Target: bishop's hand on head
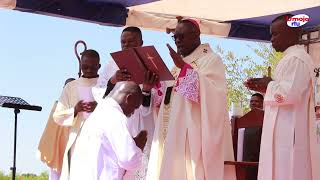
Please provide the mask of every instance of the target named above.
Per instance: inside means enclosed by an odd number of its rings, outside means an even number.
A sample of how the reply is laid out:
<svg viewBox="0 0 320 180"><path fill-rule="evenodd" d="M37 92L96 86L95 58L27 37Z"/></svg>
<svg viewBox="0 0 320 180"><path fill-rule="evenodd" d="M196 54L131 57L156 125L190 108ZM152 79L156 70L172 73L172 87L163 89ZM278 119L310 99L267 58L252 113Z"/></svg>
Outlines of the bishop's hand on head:
<svg viewBox="0 0 320 180"><path fill-rule="evenodd" d="M125 81L129 81L131 80L131 76L127 69L119 69L121 70L117 70L115 74L111 77L111 82L112 84L116 84L118 82Z"/></svg>
<svg viewBox="0 0 320 180"><path fill-rule="evenodd" d="M147 71L145 74L144 82L143 83L143 87L142 91L146 92L150 92L153 87L159 82L159 76L156 74L150 71Z"/></svg>

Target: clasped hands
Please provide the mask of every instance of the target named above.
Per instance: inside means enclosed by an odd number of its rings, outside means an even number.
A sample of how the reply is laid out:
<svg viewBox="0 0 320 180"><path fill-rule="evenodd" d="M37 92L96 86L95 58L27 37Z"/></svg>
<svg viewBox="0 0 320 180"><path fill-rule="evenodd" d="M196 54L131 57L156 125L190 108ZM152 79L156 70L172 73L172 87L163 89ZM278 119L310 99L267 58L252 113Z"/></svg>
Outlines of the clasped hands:
<svg viewBox="0 0 320 180"><path fill-rule="evenodd" d="M262 93L265 93L267 89L268 84L273 80L271 79L273 78L269 77L264 76L263 78L250 78L245 82L244 83L244 84L248 89Z"/></svg>
<svg viewBox="0 0 320 180"><path fill-rule="evenodd" d="M89 112L87 113L93 112L97 105L97 102L95 101L89 102L85 102L82 100L80 101L76 104L76 105L74 109L74 116L78 116L76 115L80 112Z"/></svg>

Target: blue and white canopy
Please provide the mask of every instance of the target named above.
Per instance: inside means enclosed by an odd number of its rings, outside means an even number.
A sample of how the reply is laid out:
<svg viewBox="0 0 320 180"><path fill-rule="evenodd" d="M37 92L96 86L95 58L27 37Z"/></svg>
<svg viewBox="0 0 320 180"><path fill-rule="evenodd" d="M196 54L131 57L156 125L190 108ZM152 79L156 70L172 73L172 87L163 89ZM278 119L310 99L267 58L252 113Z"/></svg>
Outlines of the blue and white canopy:
<svg viewBox="0 0 320 180"><path fill-rule="evenodd" d="M225 37L240 38L256 40L270 40L269 31L269 25L274 17L281 14L289 12L293 14L307 14L311 20L303 27L308 28L320 25L320 0L244 0L240 1L236 0L139 0L0 0L0 7L10 8L16 10L26 12L67 18L91 22L103 25L120 26L132 25L144 28L163 31L167 28L173 28L176 23L176 16L190 17L199 19L202 33L207 34Z"/></svg>

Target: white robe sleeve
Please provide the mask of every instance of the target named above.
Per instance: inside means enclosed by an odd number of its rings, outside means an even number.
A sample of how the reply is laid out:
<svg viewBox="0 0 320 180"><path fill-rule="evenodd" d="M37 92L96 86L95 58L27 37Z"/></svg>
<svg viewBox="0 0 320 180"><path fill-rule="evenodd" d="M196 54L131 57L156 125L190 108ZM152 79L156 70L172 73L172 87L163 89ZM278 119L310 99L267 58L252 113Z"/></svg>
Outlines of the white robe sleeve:
<svg viewBox="0 0 320 180"><path fill-rule="evenodd" d="M115 119L112 130L106 133L113 150L116 154L118 159L118 163L120 167L126 170L132 171L135 170L140 167L141 164L142 152L136 145L127 128L126 123L126 119Z"/></svg>
<svg viewBox="0 0 320 180"><path fill-rule="evenodd" d="M142 130L146 130L148 133L148 138L152 139L153 132L154 126L154 122L153 113L152 104L150 104L150 107L145 107L141 105L138 109L136 109L133 115L128 119L127 124L128 130L132 137L134 137L138 135Z"/></svg>
<svg viewBox="0 0 320 180"><path fill-rule="evenodd" d="M199 68L198 72L200 87L199 103L201 110L201 114L200 119L196 119L201 121L201 130L200 132L201 142L202 162L205 174L207 179L214 179L221 180L223 179L225 166L224 167L225 154L231 149L225 149L225 144L228 140L231 141L231 139L225 139L225 122L227 119L227 111L226 96L227 94L225 72L224 69L225 67L220 57L216 56L217 57L212 57L204 63Z"/></svg>
<svg viewBox="0 0 320 180"><path fill-rule="evenodd" d="M155 105L154 100L155 102L155 92L153 91L156 91L152 89L151 91L150 104L149 106L145 106L141 105L139 108L141 112L141 114L143 118L148 116L152 114L153 113L153 109Z"/></svg>
<svg viewBox="0 0 320 180"><path fill-rule="evenodd" d="M154 108L155 107L160 107L161 104L164 97L164 94L166 90L167 86L165 82L163 81L161 82L159 82L152 91L152 95L151 102Z"/></svg>
<svg viewBox="0 0 320 180"><path fill-rule="evenodd" d="M66 86L63 90L63 91L59 100L56 108L53 114L53 118L56 123L63 126L72 126L74 123L75 118L74 115L74 107L72 107L70 103L69 91L69 87L67 84Z"/></svg>
<svg viewBox="0 0 320 180"><path fill-rule="evenodd" d="M152 141L153 134L154 130L154 111L152 100L151 98L151 100L150 107L145 107L141 106L140 109L141 107L141 122L139 122L139 132L143 130L146 130L148 134L148 140Z"/></svg>
<svg viewBox="0 0 320 180"><path fill-rule="evenodd" d="M266 105L277 106L290 105L295 104L300 102L303 93L307 88L311 80L308 66L301 60L296 57L291 57L293 58L289 59L285 66L282 70L281 77L275 80L270 82L267 89L266 96L264 101Z"/></svg>
<svg viewBox="0 0 320 180"><path fill-rule="evenodd" d="M106 88L109 80L116 72L118 70L119 70L118 66L116 64L113 60L109 60L104 67L102 72L99 76L99 78L97 82L97 86L101 88L103 87Z"/></svg>
<svg viewBox="0 0 320 180"><path fill-rule="evenodd" d="M99 74L99 78L98 78L96 86L92 88L92 93L95 94L95 100L98 101L104 97L107 87L109 79L114 75L119 68L113 60L109 60L105 65L102 71L103 72Z"/></svg>

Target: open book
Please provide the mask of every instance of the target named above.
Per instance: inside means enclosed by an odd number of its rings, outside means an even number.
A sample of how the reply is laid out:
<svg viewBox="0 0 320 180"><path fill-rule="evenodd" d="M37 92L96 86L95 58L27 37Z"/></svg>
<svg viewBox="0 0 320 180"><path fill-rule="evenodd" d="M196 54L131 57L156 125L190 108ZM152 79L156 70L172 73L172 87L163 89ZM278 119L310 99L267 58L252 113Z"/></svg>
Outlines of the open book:
<svg viewBox="0 0 320 180"><path fill-rule="evenodd" d="M148 70L158 75L160 81L173 80L174 80L174 78L168 69L160 56L154 46L144 46L146 47L141 47L133 48L126 50L111 53L111 55L117 65L118 65L119 69L127 69L130 74L131 74L132 78L132 80L139 84L143 84L145 74Z"/></svg>

